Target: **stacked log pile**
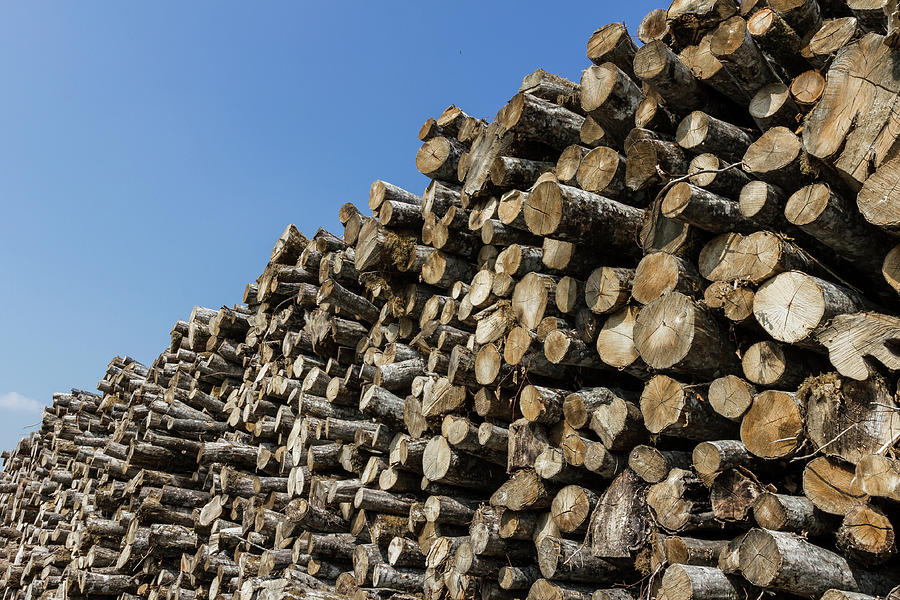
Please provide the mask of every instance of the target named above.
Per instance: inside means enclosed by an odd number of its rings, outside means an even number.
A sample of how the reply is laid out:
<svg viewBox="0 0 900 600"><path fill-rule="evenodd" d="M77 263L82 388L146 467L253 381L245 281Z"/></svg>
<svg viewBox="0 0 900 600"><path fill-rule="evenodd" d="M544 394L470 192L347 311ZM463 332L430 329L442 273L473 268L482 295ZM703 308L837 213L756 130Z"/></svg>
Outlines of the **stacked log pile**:
<svg viewBox="0 0 900 600"><path fill-rule="evenodd" d="M199 307L172 328L170 346L149 367L123 356L111 361L98 391L55 395L39 429L8 454L0 482L0 580L2 599L93 598L192 600L302 598L668 600L768 597L862 600L900 594L895 532L900 516L900 404L897 400L900 272L899 144L900 56L883 2L856 0L677 0L649 14L637 30L640 48L621 23L599 28L587 43L589 65L578 84L542 71L533 72L490 124L452 106L420 128L416 168L432 180L421 196L380 180L370 187L369 217L350 203L340 208L343 236L320 230L308 240L291 224L278 239L263 273L246 288L242 303L217 310Z"/></svg>

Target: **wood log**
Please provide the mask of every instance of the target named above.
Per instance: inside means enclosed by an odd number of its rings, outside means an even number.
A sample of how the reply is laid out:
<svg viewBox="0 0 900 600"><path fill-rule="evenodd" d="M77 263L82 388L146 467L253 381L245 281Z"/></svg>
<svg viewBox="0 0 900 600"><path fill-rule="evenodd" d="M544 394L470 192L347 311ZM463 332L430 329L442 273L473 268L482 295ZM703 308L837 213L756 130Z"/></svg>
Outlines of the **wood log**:
<svg viewBox="0 0 900 600"><path fill-rule="evenodd" d="M832 524L829 518L816 508L810 500L804 496L792 496L763 491L754 502L753 508L755 520L760 526L770 530L790 532L817 537L832 529Z"/></svg>
<svg viewBox="0 0 900 600"><path fill-rule="evenodd" d="M626 158L615 149L605 146L598 146L589 151L581 160L575 177L578 187L584 190L612 198L633 206L645 206L649 201L646 192L633 192L626 184Z"/></svg>
<svg viewBox="0 0 900 600"><path fill-rule="evenodd" d="M821 369L821 365L815 358L770 340L766 340L752 345L746 350L742 359L742 365L745 377L751 382L760 386L781 389L794 389L811 374Z"/></svg>
<svg viewBox="0 0 900 600"><path fill-rule="evenodd" d="M803 491L805 496L809 498L818 509L826 513L843 516L853 508L867 503L869 498L860 488L859 482L855 480L853 468L836 459L828 457L818 457L809 462L803 470Z"/></svg>
<svg viewBox="0 0 900 600"><path fill-rule="evenodd" d="M744 596L744 588L736 577L730 577L714 566L698 566L679 564L673 564L666 569L661 582L661 592L666 598L693 599L725 599L736 600Z"/></svg>
<svg viewBox="0 0 900 600"><path fill-rule="evenodd" d="M670 435L694 440L721 439L733 428L733 423L714 412L705 397L705 389L692 386L687 386L665 375L657 375L646 383L640 399L640 407L647 430L654 434Z"/></svg>
<svg viewBox="0 0 900 600"><path fill-rule="evenodd" d="M639 310L635 307L629 305L612 314L605 320L597 337L597 351L602 361L608 365L633 373L643 378L646 368L635 345L633 336L634 326Z"/></svg>
<svg viewBox="0 0 900 600"><path fill-rule="evenodd" d="M644 45L636 52L634 60L634 71L637 76L662 96L673 111L684 114L703 108L707 99L706 93L691 72L680 60L662 41L654 40Z"/></svg>
<svg viewBox="0 0 900 600"><path fill-rule="evenodd" d="M647 504L657 523L668 531L683 532L717 527L714 514L711 509L708 492L697 477L690 471L676 468L672 470L664 481L650 486L647 492Z"/></svg>
<svg viewBox="0 0 900 600"><path fill-rule="evenodd" d="M626 157L626 183L629 188L635 191L645 189L660 183L664 183L667 177L686 173L689 163L680 147L673 143L666 140L656 139L641 139L632 144L627 150Z"/></svg>
<svg viewBox="0 0 900 600"><path fill-rule="evenodd" d="M639 303L646 304L671 291L676 291L691 296L697 294L701 288L701 281L700 276L695 267L689 262L667 253L661 252L653 252L643 257L635 270L631 288L631 296Z"/></svg>
<svg viewBox="0 0 900 600"><path fill-rule="evenodd" d="M743 216L738 202L728 199L686 182L680 182L669 188L661 205L662 214L667 218L684 221L700 229L714 233L722 233L730 231L747 232L755 230L757 226L750 220Z"/></svg>
<svg viewBox="0 0 900 600"><path fill-rule="evenodd" d="M541 573L545 578L559 581L582 582L609 582L618 575L615 566L603 559L594 557L581 544L561 538L547 537L542 540L537 548L538 562Z"/></svg>
<svg viewBox="0 0 900 600"><path fill-rule="evenodd" d="M754 501L763 490L763 486L756 480L755 476L744 468L727 470L716 475L710 486L710 502L712 510L718 520L725 523L749 524Z"/></svg>
<svg viewBox="0 0 900 600"><path fill-rule="evenodd" d="M890 559L896 552L896 546L894 529L887 515L880 509L872 505L861 505L853 508L845 515L837 533L837 546L843 553L861 563L872 565L882 564Z"/></svg>
<svg viewBox="0 0 900 600"><path fill-rule="evenodd" d="M768 182L786 189L791 189L804 180L803 160L805 160L803 146L799 138L786 128L782 127L774 127L769 129L757 140L749 146L743 158L744 166L748 173Z"/></svg>
<svg viewBox="0 0 900 600"><path fill-rule="evenodd" d="M516 511L547 508L551 505L555 490L547 485L541 477L532 469L526 468L517 471L490 496L490 504L494 506L500 506Z"/></svg>
<svg viewBox="0 0 900 600"><path fill-rule="evenodd" d="M861 490L870 496L886 498L896 501L900 500L900 464L897 460L876 454L863 456L856 465L855 476Z"/></svg>
<svg viewBox="0 0 900 600"><path fill-rule="evenodd" d="M866 455L880 453L900 439L900 412L883 379L875 375L864 381L846 381L834 373L827 373L805 381L798 391L798 399L805 408L805 427L806 435L815 448L827 456L837 457L855 465ZM858 423L866 423L864 428Z"/></svg>
<svg viewBox="0 0 900 600"><path fill-rule="evenodd" d="M625 252L630 252L634 247L634 242L641 216L640 210L601 196L550 181L540 182L529 194L524 209L525 219L529 229L533 234L550 236L564 240L588 241L602 237L605 244Z"/></svg>
<svg viewBox="0 0 900 600"><path fill-rule="evenodd" d="M425 450L423 457L423 473L426 479L435 482L441 482L461 487L480 489L491 485L491 480L496 474L496 470L482 461L468 455L454 451L442 436L432 438Z"/></svg>
<svg viewBox="0 0 900 600"><path fill-rule="evenodd" d="M606 448L615 452L628 450L647 439L647 431L644 426L642 412L636 404L626 398L614 397L611 401L596 408L591 416L590 427L599 438Z"/></svg>
<svg viewBox="0 0 900 600"><path fill-rule="evenodd" d="M587 58L596 65L601 65L608 62L612 62L634 80L633 63L637 47L623 23L613 23L603 26L594 31L587 43Z"/></svg>
<svg viewBox="0 0 900 600"><path fill-rule="evenodd" d="M644 97L640 89L627 73L610 61L599 65L591 66L583 72L581 80L581 107L594 123L603 130L603 139L608 144L619 146L628 134L633 123L636 110Z"/></svg>
<svg viewBox="0 0 900 600"><path fill-rule="evenodd" d="M734 370L736 366L727 336L721 332L721 328L712 315L695 303L687 296L678 292L670 292L647 304L638 315L634 325L634 343L642 359L653 368L708 375L716 377ZM709 361L711 356L717 356L716 361Z"/></svg>
<svg viewBox="0 0 900 600"><path fill-rule="evenodd" d="M601 497L592 513L585 544L589 545L592 555L610 559L630 559L639 554L646 546L651 527L651 519L646 500L646 485L631 471L626 469L613 480Z"/></svg>
<svg viewBox="0 0 900 600"><path fill-rule="evenodd" d="M803 132L803 145L807 152L820 159L827 159L846 178L848 183L856 189L866 181L871 172L893 157L894 135L887 135L884 128L890 120L896 98L897 83L893 74L892 66L896 59L891 48L881 42L883 37L870 33L840 50L831 65L821 100L809 113ZM864 116L863 126L851 130L851 124ZM866 65L877 65L874 71Z"/></svg>
<svg viewBox="0 0 900 600"><path fill-rule="evenodd" d="M744 538L740 547L740 562L742 575L752 584L810 598L818 598L829 589L839 589L870 594L876 594L889 590L893 585L891 574L864 571L851 567L843 557L826 549L819 547L793 534L753 528Z"/></svg>
<svg viewBox="0 0 900 600"><path fill-rule="evenodd" d="M782 458L790 455L799 447L803 440L803 420L800 404L793 393L769 390L756 394L750 407L741 420L740 434L741 440L750 452L756 456L768 459Z"/></svg>
<svg viewBox="0 0 900 600"><path fill-rule="evenodd" d="M674 468L686 469L691 467L691 455L687 451L673 450L661 450L651 446L642 444L634 447L628 455L628 467L647 483L654 484L663 481Z"/></svg>
<svg viewBox="0 0 900 600"><path fill-rule="evenodd" d="M881 257L885 255L890 247L888 239L857 216L856 210L845 200L834 192L826 183L816 183L802 188L790 196L785 206L784 212L788 221L836 252L842 259L868 273L879 274L881 267Z"/></svg>
<svg viewBox="0 0 900 600"><path fill-rule="evenodd" d="M754 315L761 326L776 340L795 344L813 342L816 330L828 320L840 314L857 312L867 306L866 300L854 291L807 274L797 271L789 271L778 275L767 281L760 287L754 299Z"/></svg>
<svg viewBox="0 0 900 600"><path fill-rule="evenodd" d="M561 532L569 533L586 530L589 517L599 499L598 495L586 488L576 485L570 485L561 489L554 498L551 504L551 514Z"/></svg>
<svg viewBox="0 0 900 600"><path fill-rule="evenodd" d="M424 175L433 179L454 183L458 182L458 170L460 158L465 151L456 139L445 137L434 137L424 142L417 153L416 158L416 168Z"/></svg>
<svg viewBox="0 0 900 600"><path fill-rule="evenodd" d="M774 0L773 2L769 2L769 6L781 16L787 23L801 38L813 33L818 29L821 24L822 18L821 9L817 0Z"/></svg>
<svg viewBox="0 0 900 600"><path fill-rule="evenodd" d="M751 99L762 86L779 81L769 62L757 46L745 19L737 15L721 22L710 39L710 50L727 68L744 93L747 100Z"/></svg>

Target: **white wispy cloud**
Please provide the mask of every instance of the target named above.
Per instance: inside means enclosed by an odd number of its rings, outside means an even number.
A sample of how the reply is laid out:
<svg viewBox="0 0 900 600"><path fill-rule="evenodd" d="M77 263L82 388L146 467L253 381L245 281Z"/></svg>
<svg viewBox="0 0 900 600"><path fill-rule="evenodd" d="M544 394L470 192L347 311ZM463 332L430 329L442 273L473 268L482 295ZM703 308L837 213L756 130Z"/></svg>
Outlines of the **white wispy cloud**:
<svg viewBox="0 0 900 600"><path fill-rule="evenodd" d="M7 392L0 395L0 410L7 411L25 413L40 413L43 409L44 405L40 402L16 392Z"/></svg>

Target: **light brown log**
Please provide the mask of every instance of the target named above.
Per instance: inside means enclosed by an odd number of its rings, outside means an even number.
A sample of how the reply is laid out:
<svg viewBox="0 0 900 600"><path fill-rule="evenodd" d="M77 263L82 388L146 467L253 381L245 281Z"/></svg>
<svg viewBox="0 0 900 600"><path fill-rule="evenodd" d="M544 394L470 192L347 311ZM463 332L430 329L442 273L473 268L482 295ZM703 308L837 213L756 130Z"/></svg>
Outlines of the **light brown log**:
<svg viewBox="0 0 900 600"><path fill-rule="evenodd" d="M717 413L731 420L739 420L750 407L756 392L755 388L745 380L733 375L726 375L711 382L708 392L708 398L710 405Z"/></svg>
<svg viewBox="0 0 900 600"><path fill-rule="evenodd" d="M587 307L596 314L607 314L617 311L625 305L631 293L635 273L634 269L619 267L601 267L594 270L588 278L585 284L584 297Z"/></svg>
<svg viewBox="0 0 900 600"><path fill-rule="evenodd" d="M753 508L755 521L761 526L771 530L791 532L803 535L819 536L832 529L832 523L830 519L815 507L811 501L804 496L794 496L778 494L771 492L763 492L755 499Z"/></svg>
<svg viewBox="0 0 900 600"><path fill-rule="evenodd" d="M809 110L820 100L824 91L826 83L825 79L818 70L809 70L795 77L789 88L792 96L798 105L803 109Z"/></svg>
<svg viewBox="0 0 900 600"><path fill-rule="evenodd" d="M473 457L453 450L443 436L438 436L431 439L423 456L423 474L429 481L440 482L463 487L479 489L491 485L491 479L496 476L496 470L493 466Z"/></svg>
<svg viewBox="0 0 900 600"><path fill-rule="evenodd" d="M715 118L701 111L694 111L680 121L675 136L675 141L683 148L695 153L708 152L723 158L730 162L739 162L741 157L754 139L747 131L729 123Z"/></svg>
<svg viewBox="0 0 900 600"><path fill-rule="evenodd" d="M589 425L593 413L597 408L610 402L617 397L633 397L633 395L621 389L598 386L583 389L569 394L564 398L563 411L566 423L575 429L581 429Z"/></svg>
<svg viewBox="0 0 900 600"><path fill-rule="evenodd" d="M713 567L718 566L718 559L721 552L728 544L727 540L711 540L692 538L680 536L667 536L663 542L663 546L667 560L671 564L692 565L706 567Z"/></svg>
<svg viewBox="0 0 900 600"><path fill-rule="evenodd" d="M705 388L685 385L665 375L656 375L645 386L640 399L640 407L647 430L654 434L670 435L694 440L723 439L734 426L732 422L715 413L705 397Z"/></svg>
<svg viewBox="0 0 900 600"><path fill-rule="evenodd" d="M689 163L680 147L670 141L658 139L642 139L637 141L628 148L626 155L626 185L633 190L639 190L646 189L656 184L665 182L668 177L686 173Z"/></svg>
<svg viewBox="0 0 900 600"><path fill-rule="evenodd" d="M691 467L691 455L687 451L673 450L661 450L651 446L642 444L634 447L628 455L628 466L644 481L651 484L659 483L665 479L673 468L687 469Z"/></svg>
<svg viewBox="0 0 900 600"><path fill-rule="evenodd" d="M779 389L794 389L805 379L819 367L815 360L807 356L800 351L789 348L770 340L765 340L752 345L745 351L742 361L743 372L747 380L757 385Z"/></svg>
<svg viewBox="0 0 900 600"><path fill-rule="evenodd" d="M637 51L634 61L635 74L662 96L673 111L685 114L693 110L702 109L706 101L706 94L693 74L663 42L658 40L647 43Z"/></svg>
<svg viewBox="0 0 900 600"><path fill-rule="evenodd" d="M458 182L457 172L460 158L465 150L456 139L445 137L436 137L425 141L418 151L416 157L416 168L423 174L433 179L454 183Z"/></svg>
<svg viewBox="0 0 900 600"><path fill-rule="evenodd" d="M591 416L590 427L597 435L606 448L615 452L630 450L634 445L644 442L647 437L647 432L644 426L642 412L636 404L625 398L615 397L611 401L596 408Z"/></svg>
<svg viewBox="0 0 900 600"><path fill-rule="evenodd" d="M633 65L634 57L637 47L623 23L613 23L603 26L594 31L587 43L587 58L596 65L601 65L608 62L612 62L632 78L634 78Z"/></svg>
<svg viewBox="0 0 900 600"><path fill-rule="evenodd" d="M805 178L802 165L805 159L803 145L798 137L787 128L778 126L767 130L762 136L749 146L743 158L745 168L749 174L765 181L786 189L793 189Z"/></svg>
<svg viewBox="0 0 900 600"><path fill-rule="evenodd" d="M533 510L549 507L552 502L555 490L547 485L543 479L532 469L526 468L517 471L490 496L490 505L504 507L514 511ZM491 488L494 482L486 482Z"/></svg>
<svg viewBox="0 0 900 600"><path fill-rule="evenodd" d="M814 342L815 331L837 315L856 312L867 307L866 299L850 289L798 271L788 271L775 276L764 283L757 292L754 298L753 312L756 319L766 332L776 340L789 343Z"/></svg>
<svg viewBox="0 0 900 600"><path fill-rule="evenodd" d="M882 258L891 246L887 237L860 218L852 205L842 197L836 194L826 183L816 183L802 188L790 196L785 206L785 216L787 220L831 249L842 259L865 272L879 276L882 264Z"/></svg>
<svg viewBox="0 0 900 600"><path fill-rule="evenodd" d="M711 43L715 30L708 32L701 37L696 44L686 46L678 55L684 63L699 80L726 98L737 99L744 99L746 94L725 66L711 51Z"/></svg>
<svg viewBox="0 0 900 600"><path fill-rule="evenodd" d="M744 97L749 101L763 85L779 81L768 61L757 46L744 18L736 15L719 24L710 41L710 50L727 68L744 93Z"/></svg>
<svg viewBox="0 0 900 600"><path fill-rule="evenodd" d="M599 499L596 493L579 485L570 485L561 489L554 498L551 505L551 514L560 531L568 533L585 530L590 516Z"/></svg>
<svg viewBox="0 0 900 600"><path fill-rule="evenodd" d="M760 88L752 98L749 107L749 113L762 129L767 129L772 127L781 126L789 128L795 127L801 115L800 109L791 97L789 88L784 83L771 83Z"/></svg>
<svg viewBox="0 0 900 600"><path fill-rule="evenodd" d="M677 291L687 295L694 295L698 293L701 287L700 275L692 264L680 258L664 252L654 252L644 256L639 263L635 271L631 289L632 297L642 304L646 304L671 291Z"/></svg>
<svg viewBox="0 0 900 600"><path fill-rule="evenodd" d="M860 459L856 466L855 475L861 490L871 496L885 498L900 502L900 461L876 454L869 454Z"/></svg>
<svg viewBox="0 0 900 600"><path fill-rule="evenodd" d="M593 65L583 72L581 80L581 106L587 115L604 130L604 138L611 138L617 146L625 139L634 123L635 112L643 98L640 88L628 74L611 62L606 62L599 65Z"/></svg>
<svg viewBox="0 0 900 600"><path fill-rule="evenodd" d="M685 295L678 292L669 292L646 305L638 315L634 325L634 343L642 359L651 367L716 377L735 370L737 364L729 341L712 315Z"/></svg>
<svg viewBox="0 0 900 600"><path fill-rule="evenodd" d="M900 161L895 159L887 162L880 166L865 182L857 197L857 203L859 210L868 223L876 226L896 237L900 234L900 220L896 213L898 204L894 198L894 191L900 178Z"/></svg>
<svg viewBox="0 0 900 600"><path fill-rule="evenodd" d="M843 516L853 508L867 503L869 498L861 489L855 477L854 469L841 461L828 457L818 457L809 462L804 469L803 476L803 493L820 510L826 513Z"/></svg>
<svg viewBox="0 0 900 600"><path fill-rule="evenodd" d="M830 362L843 376L859 380L867 379L874 372L864 358L874 359L892 370L900 369L900 363L892 348L893 340L897 339L900 320L892 316L871 312L852 313L835 316L828 326L816 332L816 339L828 349Z"/></svg>
<svg viewBox="0 0 900 600"><path fill-rule="evenodd" d="M564 538L548 537L542 540L538 546L537 551L538 564L542 574L545 578L559 581L584 582L610 582L616 576L617 570L613 565L605 560L592 556L591 552L581 544Z"/></svg>
<svg viewBox="0 0 900 600"><path fill-rule="evenodd" d="M645 206L650 200L645 192L634 192L626 186L626 158L615 149L605 146L599 146L591 150L582 159L576 173L577 186L584 190L595 193L611 198L615 198L624 203L634 206Z"/></svg>
<svg viewBox="0 0 900 600"><path fill-rule="evenodd" d="M731 231L742 232L754 231L758 228L755 223L743 216L739 203L683 181L671 187L666 194L661 205L662 216L686 222L705 231L713 233L722 233Z"/></svg>
<svg viewBox="0 0 900 600"><path fill-rule="evenodd" d="M750 452L759 457L768 459L783 458L794 452L800 445L803 440L803 420L800 406L793 393L769 390L756 394L750 407L742 417L740 432L741 440Z"/></svg>
<svg viewBox="0 0 900 600"><path fill-rule="evenodd" d="M647 369L636 348L633 335L634 325L639 311L637 307L629 305L612 314L605 320L597 337L597 352L603 362L611 366L629 371L638 373Z"/></svg>
<svg viewBox="0 0 900 600"><path fill-rule="evenodd" d="M661 594L665 594L666 598L683 600L694 599L699 600L703 599L708 600L718 599L727 600L738 600L744 597L744 591L737 578L730 577L714 566L698 566L679 564L673 564L666 569L661 582Z"/></svg>
<svg viewBox="0 0 900 600"><path fill-rule="evenodd" d="M854 507L845 515L837 532L837 546L846 555L863 564L870 565L882 564L891 558L896 552L895 532L890 520L884 512L875 506L870 504Z"/></svg>
<svg viewBox="0 0 900 600"><path fill-rule="evenodd" d="M580 90L577 84L562 77L539 68L524 77L519 89L519 93L527 93L561 106L580 114L580 104L579 100Z"/></svg>
<svg viewBox="0 0 900 600"><path fill-rule="evenodd" d="M658 8L651 11L644 16L638 28L637 35L638 39L645 44L655 40L661 40L665 41L671 36L666 17L668 12L663 8Z"/></svg>
<svg viewBox="0 0 900 600"><path fill-rule="evenodd" d="M708 493L698 478L690 471L676 468L672 470L664 481L650 486L647 492L647 503L657 523L668 531L681 532L712 528L716 526L715 517L710 506Z"/></svg>

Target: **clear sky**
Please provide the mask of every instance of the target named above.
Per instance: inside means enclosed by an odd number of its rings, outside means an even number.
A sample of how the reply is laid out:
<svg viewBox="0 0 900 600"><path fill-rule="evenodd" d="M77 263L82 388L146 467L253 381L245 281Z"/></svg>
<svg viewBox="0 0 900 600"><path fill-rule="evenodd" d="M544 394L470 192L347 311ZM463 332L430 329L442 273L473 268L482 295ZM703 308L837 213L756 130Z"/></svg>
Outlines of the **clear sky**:
<svg viewBox="0 0 900 600"><path fill-rule="evenodd" d="M2 291L0 369L0 448L11 448L38 418L53 393L75 387L94 389L112 355L127 354L149 364L167 344L171 325L198 304L216 308L240 301L245 284L259 276L277 236L291 221L309 236L321 225L340 235L336 209L349 200L365 208L370 182L381 178L421 194L427 182L413 166L420 124L453 103L472 115L488 119L516 92L523 76L539 67L577 81L586 65L585 44L597 25L624 20L633 34L644 13L667 4L664 0L569 2L307 2L295 1L26 2L4 3L0 9L0 281Z"/></svg>

